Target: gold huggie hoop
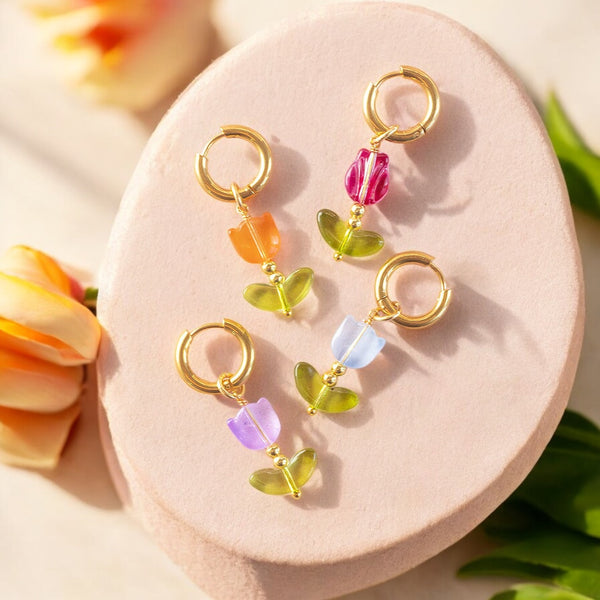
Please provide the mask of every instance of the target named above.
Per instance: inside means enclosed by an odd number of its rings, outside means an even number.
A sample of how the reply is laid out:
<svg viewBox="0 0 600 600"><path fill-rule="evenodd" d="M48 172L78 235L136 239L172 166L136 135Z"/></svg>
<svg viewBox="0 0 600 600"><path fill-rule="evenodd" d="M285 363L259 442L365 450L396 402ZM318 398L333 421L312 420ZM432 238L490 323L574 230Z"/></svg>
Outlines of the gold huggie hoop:
<svg viewBox="0 0 600 600"><path fill-rule="evenodd" d="M385 263L378 272L375 283L375 295L378 306L389 315L395 315L389 318L399 325L409 328L422 328L431 326L443 316L449 305L453 291L447 287L445 279L440 269L433 263L434 257L420 251L407 251L394 256ZM434 307L424 315L412 316L403 314L397 302L391 300L388 293L389 282L392 275L396 270L407 264L419 265L431 268L437 276L440 282L440 293Z"/></svg>
<svg viewBox="0 0 600 600"><path fill-rule="evenodd" d="M282 495L291 494L296 500L302 496L302 487L310 480L317 463L317 453L311 448L303 448L289 458L282 453L277 441L281 428L280 420L267 398L262 397L256 402L249 403L244 397L244 384L251 372L254 362L254 349L250 335L238 322L223 318L222 322L207 323L190 332L186 331L180 337L176 349L175 360L177 369L184 382L195 390L209 394L220 394L237 402L240 407L236 415L227 421L228 428L243 446L252 450L263 449L272 461L273 468L261 469L251 474L248 482L260 492L271 495ZM216 382L207 381L195 375L189 365L189 349L194 337L201 332L213 328L223 329L234 335L240 343L242 350L242 363L235 374L222 373Z"/></svg>
<svg viewBox="0 0 600 600"><path fill-rule="evenodd" d="M415 140L424 135L435 122L438 116L440 107L440 98L438 89L434 81L424 72L417 68L409 66L401 66L398 70L383 75L375 84L371 83L366 90L363 102L363 113L368 124L377 136L384 136L389 141L402 143ZM396 126L396 131L391 131L395 128L386 125L378 115L376 105L379 88L385 81L395 77L401 77L409 79L420 85L424 90L427 96L428 104L427 111L423 119L411 128L404 130L399 130Z"/></svg>
<svg viewBox="0 0 600 600"><path fill-rule="evenodd" d="M258 151L260 159L259 170L253 181L242 188L237 190L240 200L246 200L260 191L264 186L270 175L272 165L271 150L265 138L253 129L240 125L227 125L221 127L221 132L211 139L205 146L201 153L196 155L195 171L199 182L208 194L219 200L230 202L235 202L236 198L231 188L225 188L216 183L208 172L208 151L217 141L223 138L240 138L250 143Z"/></svg>
<svg viewBox="0 0 600 600"><path fill-rule="evenodd" d="M189 349L194 337L201 332L208 329L221 328L235 336L240 343L242 351L242 363L236 372L228 378L232 388L237 388L243 385L251 373L254 363L254 347L248 331L236 322L228 319L222 319L224 321L205 324L190 332L186 331L182 334L178 342L175 356L175 360L178 372L187 385L200 392L211 394L221 393L221 387L218 382L210 382L195 375L189 364Z"/></svg>

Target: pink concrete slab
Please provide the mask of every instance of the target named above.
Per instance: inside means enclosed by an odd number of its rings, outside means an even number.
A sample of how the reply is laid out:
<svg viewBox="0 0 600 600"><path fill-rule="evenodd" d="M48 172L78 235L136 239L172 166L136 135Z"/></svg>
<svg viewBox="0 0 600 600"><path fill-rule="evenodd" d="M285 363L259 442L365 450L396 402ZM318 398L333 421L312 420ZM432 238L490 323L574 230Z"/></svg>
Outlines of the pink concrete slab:
<svg viewBox="0 0 600 600"><path fill-rule="evenodd" d="M583 321L581 269L569 204L561 173L534 106L509 70L481 40L455 22L425 10L389 3L337 5L260 34L222 57L190 86L162 121L147 146L123 200L103 267L98 313L105 330L99 365L102 399L132 508L174 560L214 598L327 598L379 582L411 568L463 536L510 494L534 464L556 425L568 399L581 343ZM360 407L344 415L308 417L293 384L294 363L305 359L324 371L331 365L330 338L346 313L362 319L373 305L373 281L379 265L397 251L417 249L433 254L454 290L453 304L442 322L426 331L406 331L382 322L376 329L388 341L382 355L364 370L346 375L342 383L361 391ZM257 362L246 392L250 401L266 396L279 413L283 427L280 443L287 455L306 445L318 449L320 466L300 501L262 495L246 482L252 471L269 465L264 453L247 451L232 436L225 423L237 410L231 402L195 393L180 380L172 358L180 332L223 317L239 320L255 337ZM383 232L388 243L380 255L366 261L334 262L316 227L315 213L326 206L346 215L350 204L344 190L345 170L371 135L360 111L365 85L404 63L424 69L438 83L443 104L437 125L422 139L406 145L383 144L393 170L389 195L365 217L365 227ZM227 230L239 221L231 206L207 197L194 176L194 156L224 123L253 126L267 138L273 150L273 177L250 207L257 215L270 210L284 239L277 263L284 272L308 265L316 271L314 290L289 321L253 309L240 297L244 285L265 280L258 266L241 261L228 241ZM238 141L222 141L211 150L211 172L221 184L248 182L257 166L251 150ZM196 341L191 351L194 367L205 378L236 367L240 354L234 340L216 332ZM407 127L420 116L424 101L418 90L390 83L381 92L383 117ZM409 276L400 296L405 307L419 310L433 300L429 278Z"/></svg>

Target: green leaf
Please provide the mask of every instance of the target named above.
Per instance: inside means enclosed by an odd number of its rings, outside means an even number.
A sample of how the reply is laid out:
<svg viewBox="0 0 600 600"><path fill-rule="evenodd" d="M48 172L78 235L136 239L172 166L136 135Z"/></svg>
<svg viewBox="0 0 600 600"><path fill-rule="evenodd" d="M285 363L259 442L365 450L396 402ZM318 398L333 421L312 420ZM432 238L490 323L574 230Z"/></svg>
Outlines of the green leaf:
<svg viewBox="0 0 600 600"><path fill-rule="evenodd" d="M600 600L600 541L593 538L600 537L600 429L592 422L575 412L566 411L550 443L530 474L514 494L486 520L483 526L486 534L509 543L463 566L458 573L464 576L487 575L504 575L521 577L556 585L560 588L529 584L515 587L494 596L492 600L584 600Z"/></svg>
<svg viewBox="0 0 600 600"><path fill-rule="evenodd" d="M510 499L526 503L545 514L555 521L573 529L594 537L600 537L600 430L595 424L584 417L572 411L566 411L550 443L529 475ZM548 529L548 524L539 523L539 515L534 518L538 527Z"/></svg>
<svg viewBox="0 0 600 600"><path fill-rule="evenodd" d="M84 295L82 303L85 306L90 309L93 314L96 314L96 310L98 293L98 288L89 287L84 290Z"/></svg>
<svg viewBox="0 0 600 600"><path fill-rule="evenodd" d="M550 443L548 447L554 450L561 450L575 455L576 456L584 455L590 458L600 458L600 435L593 432L584 431L565 426L560 426L557 430L553 439Z"/></svg>
<svg viewBox="0 0 600 600"><path fill-rule="evenodd" d="M579 430L581 431L594 432L600 435L600 428L593 422L577 412L568 409L564 412L559 425L559 429L564 426Z"/></svg>
<svg viewBox="0 0 600 600"><path fill-rule="evenodd" d="M90 287L89 287L84 290L84 301L88 301L97 300L98 294L98 288Z"/></svg>
<svg viewBox="0 0 600 600"><path fill-rule="evenodd" d="M597 571L553 568L517 560L499 557L485 557L465 565L459 574L463 576L500 576L519 577L531 580L537 580L555 584L563 589L582 594L593 600L598 600L600 596L600 575Z"/></svg>
<svg viewBox="0 0 600 600"><path fill-rule="evenodd" d="M592 422L581 415L572 411L566 411L549 445L551 448L578 453L590 454L593 456L600 456L600 429Z"/></svg>
<svg viewBox="0 0 600 600"><path fill-rule="evenodd" d="M517 585L510 589L499 593L493 596L490 600L591 600L590 597L566 590L559 589L542 585L530 584Z"/></svg>
<svg viewBox="0 0 600 600"><path fill-rule="evenodd" d="M463 566L457 573L462 576L485 575L502 575L523 577L545 581L586 595L595 600L600 600L600 543L585 536L551 525L555 531L548 533L540 533L521 541L504 546Z"/></svg>
<svg viewBox="0 0 600 600"><path fill-rule="evenodd" d="M513 495L514 498L527 502L560 523L591 536L600 537L600 457L591 452L560 448L549 446L524 482Z"/></svg>
<svg viewBox="0 0 600 600"><path fill-rule="evenodd" d="M488 536L499 541L508 542L522 540L528 536L555 529L560 527L542 512L524 502L512 499L506 501L487 518L482 527Z"/></svg>
<svg viewBox="0 0 600 600"><path fill-rule="evenodd" d="M544 120L551 140L563 171L570 198L572 204L600 218L600 157L591 151L587 146L573 126L555 95L551 94L547 104Z"/></svg>
<svg viewBox="0 0 600 600"><path fill-rule="evenodd" d="M529 579L544 580L553 582L557 572L557 569L534 564L509 558L497 556L486 556L474 560L462 566L459 570L457 574L462 577L477 576L498 576L521 577Z"/></svg>
<svg viewBox="0 0 600 600"><path fill-rule="evenodd" d="M496 549L489 553L486 558L496 557L505 558L563 570L573 569L594 571L600 584L600 542L578 533L554 526L554 531L534 535L524 540L506 545Z"/></svg>

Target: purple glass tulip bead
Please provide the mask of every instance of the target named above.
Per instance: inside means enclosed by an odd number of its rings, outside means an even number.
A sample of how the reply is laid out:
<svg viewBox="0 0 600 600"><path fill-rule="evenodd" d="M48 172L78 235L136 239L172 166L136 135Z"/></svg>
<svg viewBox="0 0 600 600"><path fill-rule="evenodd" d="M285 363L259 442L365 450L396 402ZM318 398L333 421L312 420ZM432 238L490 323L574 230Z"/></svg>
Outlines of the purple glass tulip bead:
<svg viewBox="0 0 600 600"><path fill-rule="evenodd" d="M227 423L230 429L235 436L245 447L255 450L267 448L276 441L280 433L281 427L279 419L276 413L269 402L266 398L261 398L255 403L250 403L240 409L235 417L228 419Z"/></svg>
<svg viewBox="0 0 600 600"><path fill-rule="evenodd" d="M355 160L351 165L346 174L345 183L346 190L352 200L355 202L366 205L374 204L378 202L384 197L388 190L389 184L389 158L386 154L369 150L364 148L359 151Z"/></svg>

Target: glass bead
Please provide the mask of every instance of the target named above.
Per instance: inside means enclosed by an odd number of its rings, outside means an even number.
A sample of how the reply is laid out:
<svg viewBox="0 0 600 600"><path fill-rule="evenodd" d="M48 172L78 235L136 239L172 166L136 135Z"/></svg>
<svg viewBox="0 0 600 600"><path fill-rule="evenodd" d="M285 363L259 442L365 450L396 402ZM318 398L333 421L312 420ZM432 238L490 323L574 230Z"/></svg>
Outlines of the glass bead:
<svg viewBox="0 0 600 600"><path fill-rule="evenodd" d="M301 487L306 484L312 475L317 463L317 455L314 449L310 448L305 448L296 453L290 460L287 466L283 468L269 468L258 470L251 475L249 480L252 486L265 494L280 495L294 493L298 493Z"/></svg>
<svg viewBox="0 0 600 600"><path fill-rule="evenodd" d="M346 173L345 182L346 190L352 200L358 203L368 205L377 203L386 195L389 185L389 159L388 155L376 151L372 151L363 148L359 151L355 160L351 165Z"/></svg>
<svg viewBox="0 0 600 600"><path fill-rule="evenodd" d="M246 447L254 450L267 448L276 441L280 433L281 427L279 419L276 413L269 402L266 398L261 398L255 403L250 403L240 409L235 417L228 419L227 424L232 432L239 441Z"/></svg>
<svg viewBox="0 0 600 600"><path fill-rule="evenodd" d="M280 247L280 235L271 213L265 213L257 217L250 217L242 221L238 227L229 229L228 233L231 241L237 253L246 261L252 263L262 263L274 257L277 253Z"/></svg>
<svg viewBox="0 0 600 600"><path fill-rule="evenodd" d="M342 323L334 335L331 344L332 350L336 360L348 367L357 369L367 366L379 353L385 344L385 339L377 336L372 326L364 322L355 320L352 316L348 315Z"/></svg>
<svg viewBox="0 0 600 600"><path fill-rule="evenodd" d="M375 232L362 229L353 230L348 228L347 221L342 220L335 212L329 209L323 209L318 212L317 219L319 229L323 238L329 246L338 252L353 257L364 257L372 255L380 251L384 245L384 241L381 235Z"/></svg>
<svg viewBox="0 0 600 600"><path fill-rule="evenodd" d="M294 372L296 385L299 392L308 404L321 411L331 413L335 413L344 412L353 408L358 404L359 400L358 396L354 391L337 385L334 387L329 387L324 384L321 376L313 366L305 362L301 362L296 364Z"/></svg>
<svg viewBox="0 0 600 600"><path fill-rule="evenodd" d="M248 285L244 290L243 295L248 302L257 308L268 311L282 311L286 313L303 300L311 289L314 275L313 271L307 267L303 267L293 272L284 279L283 283L274 285L258 283Z"/></svg>

